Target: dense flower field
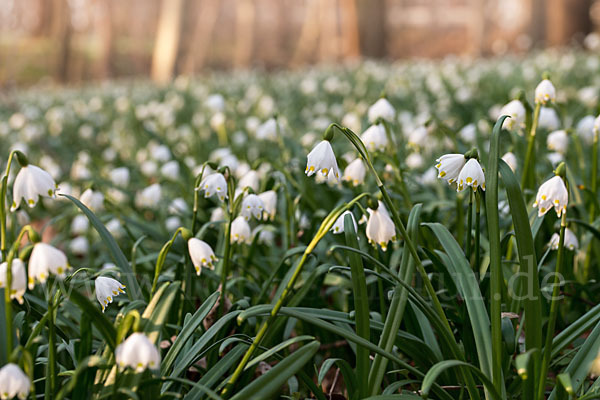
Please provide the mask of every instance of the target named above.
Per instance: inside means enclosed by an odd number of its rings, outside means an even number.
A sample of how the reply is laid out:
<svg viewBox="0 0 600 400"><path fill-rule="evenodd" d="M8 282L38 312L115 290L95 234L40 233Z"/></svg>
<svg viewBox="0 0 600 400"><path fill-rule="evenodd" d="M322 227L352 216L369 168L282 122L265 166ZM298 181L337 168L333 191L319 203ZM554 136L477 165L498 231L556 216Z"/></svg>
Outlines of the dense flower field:
<svg viewBox="0 0 600 400"><path fill-rule="evenodd" d="M28 90L6 99L0 106L0 146L3 156L0 208L2 263L0 267L0 398L95 399L205 398L258 399L413 399L600 398L600 345L598 177L600 56L590 54L544 52L522 59L365 64L291 72L218 74L200 79L179 78L164 88L144 82L118 82L94 87Z"/></svg>

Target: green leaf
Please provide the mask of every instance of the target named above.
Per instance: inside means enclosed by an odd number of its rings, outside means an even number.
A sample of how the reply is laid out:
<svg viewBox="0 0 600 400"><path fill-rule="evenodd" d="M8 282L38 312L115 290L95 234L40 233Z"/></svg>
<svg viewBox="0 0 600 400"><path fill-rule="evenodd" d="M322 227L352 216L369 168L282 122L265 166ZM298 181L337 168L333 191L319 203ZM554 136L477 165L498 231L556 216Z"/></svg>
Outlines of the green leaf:
<svg viewBox="0 0 600 400"><path fill-rule="evenodd" d="M180 283L177 281L171 283L167 282L161 286L153 297L141 317L147 320L144 329L145 334L146 334L151 342L156 343L158 340L160 332L171 311L171 306L173 303L180 288Z"/></svg>
<svg viewBox="0 0 600 400"><path fill-rule="evenodd" d="M70 301L78 306L82 313L85 313L91 320L111 349L114 350L116 345L116 337L117 333L115 328L106 317L90 300L75 289L73 289L67 294Z"/></svg>
<svg viewBox="0 0 600 400"><path fill-rule="evenodd" d="M483 384L493 400L494 399L500 400L502 399L493 383L477 368L472 365L462 361L456 360L445 360L433 366L427 373L422 383L421 390L421 395L425 398L427 398L433 384L437 378L444 370L455 367L461 367L468 368L473 371Z"/></svg>
<svg viewBox="0 0 600 400"><path fill-rule="evenodd" d="M354 398L353 394L358 393L357 388L358 383L356 377L352 368L348 362L342 359L338 358L329 358L324 361L319 372L318 377L318 384L321 385L326 375L329 370L333 365L337 365L341 372L344 380L344 384L346 387L348 393L351 394L351 398Z"/></svg>

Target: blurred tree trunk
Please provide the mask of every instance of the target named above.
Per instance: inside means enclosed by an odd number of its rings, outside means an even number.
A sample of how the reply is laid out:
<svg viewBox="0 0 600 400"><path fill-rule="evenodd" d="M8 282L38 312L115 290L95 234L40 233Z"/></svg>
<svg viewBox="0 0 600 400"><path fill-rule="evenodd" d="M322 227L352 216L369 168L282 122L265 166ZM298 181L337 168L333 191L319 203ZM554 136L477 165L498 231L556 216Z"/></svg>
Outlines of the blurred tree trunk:
<svg viewBox="0 0 600 400"><path fill-rule="evenodd" d="M589 12L591 4L590 0L547 0L546 17L547 22L546 27L546 37L547 45L554 46L568 45L571 40L578 34L586 34L590 32L592 25Z"/></svg>
<svg viewBox="0 0 600 400"><path fill-rule="evenodd" d="M308 0L306 3L305 14L301 31L294 53L289 64L293 66L310 61L311 59L310 55L313 52L319 38L319 32L320 28L319 23L319 0Z"/></svg>
<svg viewBox="0 0 600 400"><path fill-rule="evenodd" d="M152 79L157 82L162 83L168 82L174 75L178 49L181 27L181 22L183 7L183 0L163 0L161 4L157 32L153 54L151 75Z"/></svg>
<svg viewBox="0 0 600 400"><path fill-rule="evenodd" d="M72 36L71 18L69 6L67 0L53 0L52 7L52 36L58 48L55 72L55 78L60 82L66 82L68 77L69 70L70 48L71 34Z"/></svg>
<svg viewBox="0 0 600 400"><path fill-rule="evenodd" d="M193 33L191 37L187 38L189 42L188 50L182 64L182 72L186 74L193 74L197 68L202 68L205 63L214 29L218 18L220 4L220 0L202 0L199 6L199 13L196 17L192 17L196 20L193 26Z"/></svg>
<svg viewBox="0 0 600 400"><path fill-rule="evenodd" d="M386 0L357 0L360 31L360 49L362 54L368 57L378 58L385 57L387 53L386 44Z"/></svg>
<svg viewBox="0 0 600 400"><path fill-rule="evenodd" d="M236 40L234 58L234 66L237 68L244 67L248 67L251 61L253 51L254 35L255 7L253 0L237 0L236 15L236 24L235 28L236 32Z"/></svg>
<svg viewBox="0 0 600 400"><path fill-rule="evenodd" d="M109 78L112 74L113 44L114 37L113 30L114 30L113 23L113 0L95 0L100 10L98 23L99 27L100 45L100 53L99 72L100 78L104 79Z"/></svg>
<svg viewBox="0 0 600 400"><path fill-rule="evenodd" d="M50 35L52 30L52 20L53 3L47 0L38 0L38 17L39 17L37 25L32 33L36 37L46 37Z"/></svg>
<svg viewBox="0 0 600 400"><path fill-rule="evenodd" d="M319 46L320 61L330 62L339 60L340 45L339 25L337 15L338 6L337 1L331 0L329 1L319 1L320 8L319 11L319 21L320 25Z"/></svg>
<svg viewBox="0 0 600 400"><path fill-rule="evenodd" d="M343 50L343 57L346 59L354 59L360 57L360 46L359 29L357 9L356 4L356 0L341 0L340 2L341 16L342 14L341 23L341 29L342 33L341 35L344 43Z"/></svg>

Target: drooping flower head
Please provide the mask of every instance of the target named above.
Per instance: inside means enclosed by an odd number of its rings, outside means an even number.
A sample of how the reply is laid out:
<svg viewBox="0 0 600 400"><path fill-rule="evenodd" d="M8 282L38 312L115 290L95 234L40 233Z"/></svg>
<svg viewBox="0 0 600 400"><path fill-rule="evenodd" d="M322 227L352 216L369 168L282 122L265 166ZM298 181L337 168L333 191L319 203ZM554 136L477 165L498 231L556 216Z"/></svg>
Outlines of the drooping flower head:
<svg viewBox="0 0 600 400"><path fill-rule="evenodd" d="M48 278L50 273L59 276L60 278L64 278L66 272L70 267L66 255L60 250L46 243L38 242L34 246L29 259L28 268L28 286L30 290L32 290L36 281L43 284Z"/></svg>
<svg viewBox="0 0 600 400"><path fill-rule="evenodd" d="M533 207L538 207L538 217L545 215L548 211L554 207L558 217L561 217L563 212L565 212L568 204L568 192L565 184L563 180L560 176L556 175L548 180L539 187Z"/></svg>
<svg viewBox="0 0 600 400"><path fill-rule="evenodd" d="M195 238L188 239L188 251L193 264L197 274L199 276L201 273L202 268L206 267L213 268L216 261L218 261L211 247L205 242L199 239Z"/></svg>
<svg viewBox="0 0 600 400"><path fill-rule="evenodd" d="M9 363L0 368L0 399L4 400L16 398L22 400L26 399L29 394L31 384L28 376L20 369L18 365L11 363Z"/></svg>
<svg viewBox="0 0 600 400"><path fill-rule="evenodd" d="M363 161L359 157L353 161L345 168L342 180L353 183L353 186L357 186L363 183L365 178L366 173L366 169Z"/></svg>
<svg viewBox="0 0 600 400"><path fill-rule="evenodd" d="M377 125L372 125L363 132L361 136L361 140L365 145L367 149L371 152L378 151L384 151L388 143L388 140L384 124L375 124Z"/></svg>
<svg viewBox="0 0 600 400"><path fill-rule="evenodd" d="M249 243L252 239L251 230L249 224L243 216L239 216L232 222L231 229L231 241L238 243Z"/></svg>
<svg viewBox="0 0 600 400"><path fill-rule="evenodd" d="M553 103L556 99L556 91L554 86L551 81L547 79L543 79L538 85L535 90L535 103L538 104L545 105L550 102Z"/></svg>
<svg viewBox="0 0 600 400"><path fill-rule="evenodd" d="M41 196L54 198L57 186L54 180L48 172L34 165L28 164L22 166L14 181L13 190L13 202L11 206L11 211L15 211L19 205L23 198L29 207L34 207Z"/></svg>
<svg viewBox="0 0 600 400"><path fill-rule="evenodd" d="M158 369L160 365L160 355L157 349L148 338L147 336L142 333L133 333L122 343L116 348L115 353L116 362L119 367L124 369L128 367L132 368L137 372L141 372L148 368L153 369Z"/></svg>
<svg viewBox="0 0 600 400"><path fill-rule="evenodd" d="M328 140L321 140L307 156L307 164L305 172L307 176L311 176L317 172L326 178L330 172L332 173L334 178L339 181L339 171L336 158L330 143Z"/></svg>
<svg viewBox="0 0 600 400"><path fill-rule="evenodd" d="M277 207L277 193L273 190L269 190L259 194L258 196L262 202L264 207L263 218L273 220L275 216Z"/></svg>
<svg viewBox="0 0 600 400"><path fill-rule="evenodd" d="M463 167L459 173L457 187L457 191L461 191L464 190L466 186L471 186L474 192L480 187L485 192L485 176L482 168L478 161L474 158L470 158Z"/></svg>
<svg viewBox="0 0 600 400"><path fill-rule="evenodd" d="M18 258L14 258L11 263L11 280L10 299L16 299L21 305L23 302L23 296L26 290L27 281L26 276L25 266L22 260ZM6 284L7 266L8 266L7 262L3 262L0 266L0 288L5 288Z"/></svg>
<svg viewBox="0 0 600 400"><path fill-rule="evenodd" d="M396 113L394 108L391 104L387 99L382 97L376 101L373 105L369 107L368 112L368 116L369 122L373 123L380 119L385 120L389 122L393 122Z"/></svg>
<svg viewBox="0 0 600 400"><path fill-rule="evenodd" d="M565 228L565 232L564 247L572 251L579 248L579 244L578 240L576 236L569 228ZM549 244L552 250L556 250L559 248L560 238L559 234L554 233L551 238Z"/></svg>
<svg viewBox="0 0 600 400"><path fill-rule="evenodd" d="M370 208L367 209L369 216L366 228L366 234L367 238L371 244L380 246L383 251L387 251L387 245L390 240L395 242L396 234L395 226L383 204L379 202L378 207L374 209Z"/></svg>
<svg viewBox="0 0 600 400"><path fill-rule="evenodd" d="M242 202L240 214L248 221L253 216L257 219L261 219L264 208L264 205L261 199L255 194L247 194L244 198Z"/></svg>
<svg viewBox="0 0 600 400"><path fill-rule="evenodd" d="M344 220L346 215L350 215L351 216L352 224L353 222L355 232L357 232L357 224L353 214L348 210L347 210L339 216L330 230L331 231L335 234L339 234L344 233Z"/></svg>
<svg viewBox="0 0 600 400"><path fill-rule="evenodd" d="M447 154L442 156L436 160L437 164L435 166L438 171L438 178L446 180L450 184L456 182L459 174L465 164L466 160L463 154Z"/></svg>
<svg viewBox="0 0 600 400"><path fill-rule="evenodd" d="M204 197L207 198L216 195L222 202L228 197L227 190L227 183L225 177L220 173L212 173L203 179L199 186L196 190L204 191Z"/></svg>
<svg viewBox="0 0 600 400"><path fill-rule="evenodd" d="M102 312L104 312L107 305L113 302L114 298L120 294L124 293L125 286L118 281L112 278L99 276L95 281L95 285L96 297L102 308Z"/></svg>
<svg viewBox="0 0 600 400"><path fill-rule="evenodd" d="M517 129L525 124L525 117L526 111L521 101L515 99L511 101L502 107L499 114L500 116L507 115L510 117L505 119L502 126L503 129L512 130Z"/></svg>

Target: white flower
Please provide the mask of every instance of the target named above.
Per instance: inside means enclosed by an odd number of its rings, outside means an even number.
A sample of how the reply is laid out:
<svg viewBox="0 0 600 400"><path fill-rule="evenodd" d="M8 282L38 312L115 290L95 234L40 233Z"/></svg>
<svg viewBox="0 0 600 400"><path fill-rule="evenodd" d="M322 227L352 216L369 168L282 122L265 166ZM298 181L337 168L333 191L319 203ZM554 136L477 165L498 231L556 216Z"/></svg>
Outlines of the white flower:
<svg viewBox="0 0 600 400"><path fill-rule="evenodd" d="M596 126L596 118L592 115L587 115L578 122L576 126L576 131L579 136L587 143L592 143L594 135L598 128ZM600 128L600 120L598 123Z"/></svg>
<svg viewBox="0 0 600 400"><path fill-rule="evenodd" d="M540 186L533 206L538 208L538 216L540 217L546 214L553 207L554 207L558 217L561 217L562 213L565 212L568 204L568 193L563 180L560 176L554 176Z"/></svg>
<svg viewBox="0 0 600 400"><path fill-rule="evenodd" d="M0 399L4 400L16 398L23 400L27 398L29 394L31 384L29 378L16 364L8 363L0 369Z"/></svg>
<svg viewBox="0 0 600 400"><path fill-rule="evenodd" d="M118 218L114 218L107 222L105 226L111 235L116 238L120 237L124 232L120 221Z"/></svg>
<svg viewBox="0 0 600 400"><path fill-rule="evenodd" d="M122 343L116 348L115 353L116 362L120 368L132 367L137 372L142 372L147 368L154 369L158 369L160 364L160 355L157 349L147 337L142 333L133 333Z"/></svg>
<svg viewBox="0 0 600 400"><path fill-rule="evenodd" d="M177 216L169 216L165 221L165 227L167 231L172 232L179 228L182 224L182 223L181 219Z"/></svg>
<svg viewBox="0 0 600 400"><path fill-rule="evenodd" d="M168 212L171 214L184 214L188 212L189 208L187 203L183 198L179 197L172 200L168 207Z"/></svg>
<svg viewBox="0 0 600 400"><path fill-rule="evenodd" d="M349 214L351 217L355 232L357 232L357 224L354 215L348 210L346 211L340 215L330 230L331 231L335 234L339 234L344 232L344 220L345 216Z"/></svg>
<svg viewBox="0 0 600 400"><path fill-rule="evenodd" d="M551 133L547 136L547 148L562 154L565 154L567 150L569 141L567 133L565 130L558 130Z"/></svg>
<svg viewBox="0 0 600 400"><path fill-rule="evenodd" d="M389 122L393 122L395 115L395 110L388 100L384 98L379 98L373 105L369 107L368 112L368 116L369 122L373 123L380 118L385 120Z"/></svg>
<svg viewBox="0 0 600 400"><path fill-rule="evenodd" d="M560 125L560 121L558 116L554 108L545 107L541 107L539 118L538 127L550 130L554 130L558 129Z"/></svg>
<svg viewBox="0 0 600 400"><path fill-rule="evenodd" d="M85 233L88 229L89 227L89 222L88 218L84 215L80 214L77 214L73 219L71 225L71 233L74 235L81 235Z"/></svg>
<svg viewBox="0 0 600 400"><path fill-rule="evenodd" d="M86 237L82 236L80 236L75 238L70 242L69 246L69 250L75 255L79 256L83 256L87 254L88 252L89 247L89 243Z"/></svg>
<svg viewBox="0 0 600 400"><path fill-rule="evenodd" d="M165 177L171 180L177 180L179 177L179 171L180 171L178 162L174 160L173 160L164 164L160 169L161 174Z"/></svg>
<svg viewBox="0 0 600 400"><path fill-rule="evenodd" d="M162 190L160 184L156 183L151 185L136 193L135 203L137 207L142 208L155 208L160 204L162 194Z"/></svg>
<svg viewBox="0 0 600 400"><path fill-rule="evenodd" d="M60 250L46 243L39 242L34 245L28 264L28 286L30 290L32 290L36 281L42 284L46 281L50 273L54 274L62 278L64 277L66 272L70 267L66 255Z"/></svg>
<svg viewBox="0 0 600 400"><path fill-rule="evenodd" d="M11 282L10 299L16 299L21 305L23 302L23 296L26 290L27 281L26 276L25 266L22 260L18 258L14 258L11 263ZM5 288L6 284L7 262L3 262L0 266L0 288Z"/></svg>
<svg viewBox="0 0 600 400"><path fill-rule="evenodd" d="M39 196L44 196L54 198L57 187L56 183L49 173L34 165L29 164L21 168L15 179L13 187L13 202L11 206L11 211L15 211L19 206L21 199L25 200L29 207L35 207Z"/></svg>
<svg viewBox="0 0 600 400"><path fill-rule="evenodd" d="M154 146L150 146L150 155L154 160L162 162L165 162L171 159L171 153L169 149L166 145L152 145Z"/></svg>
<svg viewBox="0 0 600 400"><path fill-rule="evenodd" d="M124 187L128 187L130 180L130 173L128 167L120 167L116 168L109 172L109 177L113 184L117 186Z"/></svg>
<svg viewBox="0 0 600 400"><path fill-rule="evenodd" d="M95 212L102 210L104 205L104 196L101 192L93 190L90 187L81 194L80 199L81 203L82 203L91 210Z"/></svg>
<svg viewBox="0 0 600 400"><path fill-rule="evenodd" d="M407 141L409 145L416 147L422 146L426 140L428 136L428 128L423 125L411 130L407 137Z"/></svg>
<svg viewBox="0 0 600 400"><path fill-rule="evenodd" d="M380 205L376 210L368 209L369 215L366 228L366 235L370 243L374 245L379 245L383 251L387 251L387 245L390 240L395 242L396 234L395 227L393 222L389 216L388 212Z"/></svg>
<svg viewBox="0 0 600 400"><path fill-rule="evenodd" d="M249 194L244 197L242 202L240 214L248 221L253 215L257 219L261 219L264 207L262 200L257 195L253 194Z"/></svg>
<svg viewBox="0 0 600 400"><path fill-rule="evenodd" d="M212 211L211 213L210 222L213 222L222 221L225 219L225 215L223 209L220 207L215 207Z"/></svg>
<svg viewBox="0 0 600 400"><path fill-rule="evenodd" d="M456 182L459 174L466 162L465 158L463 154L446 154L435 160L437 163L435 167L438 171L438 178L446 180L450 184Z"/></svg>
<svg viewBox="0 0 600 400"><path fill-rule="evenodd" d="M524 126L526 110L521 101L517 100L512 100L501 108L500 112L500 116L507 115L511 117L504 120L502 128L510 130Z"/></svg>
<svg viewBox="0 0 600 400"><path fill-rule="evenodd" d="M102 308L102 312L104 312L107 305L113 302L114 297L120 294L124 293L125 286L118 281L114 279L107 277L103 277L101 276L95 279L95 285L96 297Z"/></svg>
<svg viewBox="0 0 600 400"><path fill-rule="evenodd" d="M458 177L457 191L461 191L465 189L465 184L472 187L475 192L479 186L484 192L485 190L485 176L480 164L475 158L469 159L461 170Z"/></svg>
<svg viewBox="0 0 600 400"><path fill-rule="evenodd" d="M273 220L275 216L277 207L277 196L276 191L270 190L259 194L258 196L262 202L264 207L264 212L263 218Z"/></svg>
<svg viewBox="0 0 600 400"><path fill-rule="evenodd" d="M424 163L424 160L420 153L411 153L406 157L405 162L407 166L408 167L412 169L417 169L422 167Z"/></svg>
<svg viewBox="0 0 600 400"><path fill-rule="evenodd" d="M258 172L254 170L250 170L241 178L238 184L238 188L243 189L246 187L250 187L253 191L257 192L259 189L259 177L260 179Z"/></svg>
<svg viewBox="0 0 600 400"><path fill-rule="evenodd" d="M600 135L600 114L599 116L595 118L593 128L593 132L596 136Z"/></svg>
<svg viewBox="0 0 600 400"><path fill-rule="evenodd" d="M204 197L206 198L210 197L215 194L216 194L221 201L223 201L228 197L227 190L227 183L224 176L220 173L214 173L209 175L203 179L200 185L196 190L200 190L204 191Z"/></svg>
<svg viewBox="0 0 600 400"><path fill-rule="evenodd" d="M305 172L308 176L312 176L315 172L319 172L323 177L327 177L331 170L336 180L339 180L339 171L335 155L331 146L330 142L326 140L319 142L307 156L307 164Z"/></svg>
<svg viewBox="0 0 600 400"><path fill-rule="evenodd" d="M376 125L372 125L363 132L360 138L370 152L378 151L384 151L388 143L388 140L384 124L378 124Z"/></svg>
<svg viewBox="0 0 600 400"><path fill-rule="evenodd" d="M511 152L508 152L502 156L501 159L506 162L506 164L510 167L513 172L515 172L518 164L516 156Z"/></svg>
<svg viewBox="0 0 600 400"><path fill-rule="evenodd" d="M569 228L565 228L565 233L564 246L570 250L574 250L579 248L579 244L578 240L576 236ZM552 250L558 250L560 239L560 234L554 233L551 238L549 244Z"/></svg>
<svg viewBox="0 0 600 400"><path fill-rule="evenodd" d="M538 85L535 90L535 103L545 105L549 102L554 102L556 99L556 91L554 86L549 79L543 79Z"/></svg>
<svg viewBox="0 0 600 400"><path fill-rule="evenodd" d="M273 231L266 226L262 225L260 225L254 229L252 233L253 237L256 237L257 233L258 234L257 243L260 244L265 244L270 246L274 244L275 235Z"/></svg>
<svg viewBox="0 0 600 400"><path fill-rule="evenodd" d="M274 118L270 118L259 126L257 128L255 134L257 139L262 140L277 140L278 133L282 133L281 125L277 123L277 122Z"/></svg>
<svg viewBox="0 0 600 400"><path fill-rule="evenodd" d="M239 215L232 223L231 228L231 241L238 243L250 243L252 235L251 234L251 230L249 225L245 218Z"/></svg>
<svg viewBox="0 0 600 400"><path fill-rule="evenodd" d="M214 264L217 260L217 259L211 247L205 242L199 239L195 238L188 239L188 251L193 264L197 274L199 276L201 273L202 268L207 267L214 268Z"/></svg>
<svg viewBox="0 0 600 400"><path fill-rule="evenodd" d="M475 125L476 124L471 123L467 125L466 124L463 128L462 127L458 133L459 137L466 143L470 143L474 142L477 136L477 129Z"/></svg>
<svg viewBox="0 0 600 400"><path fill-rule="evenodd" d="M350 182L355 186L357 186L363 183L365 178L366 173L366 169L363 161L359 157L353 161L345 168L342 180Z"/></svg>
<svg viewBox="0 0 600 400"><path fill-rule="evenodd" d="M561 162L562 162L564 158L562 154L557 152L547 153L547 158L553 166L555 166Z"/></svg>

